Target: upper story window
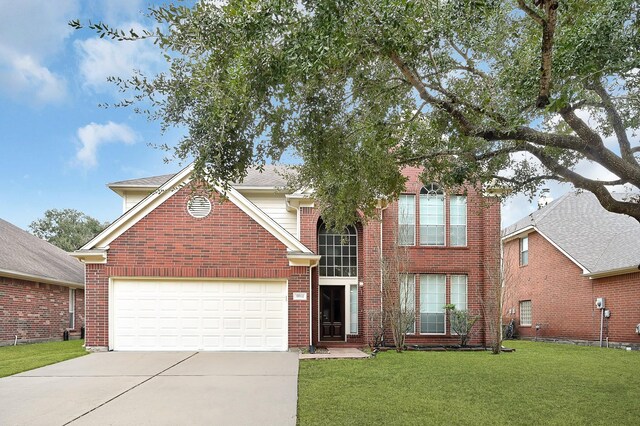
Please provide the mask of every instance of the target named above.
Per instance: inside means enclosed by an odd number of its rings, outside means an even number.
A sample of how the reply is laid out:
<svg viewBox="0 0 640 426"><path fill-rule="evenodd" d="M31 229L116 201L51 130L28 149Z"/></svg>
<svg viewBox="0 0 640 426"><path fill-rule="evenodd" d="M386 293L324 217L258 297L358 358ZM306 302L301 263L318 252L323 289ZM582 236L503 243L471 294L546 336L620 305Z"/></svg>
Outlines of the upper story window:
<svg viewBox="0 0 640 426"><path fill-rule="evenodd" d="M420 245L425 246L447 246L447 221L449 225L449 245L453 247L464 247L468 245L467 232L467 197L463 195L446 196L442 187L436 183L431 183L421 188L419 199L419 225L418 230ZM410 194L401 194L398 201L398 245L403 246L412 246L416 244L416 195ZM449 207L447 220L447 198Z"/></svg>
<svg viewBox="0 0 640 426"><path fill-rule="evenodd" d="M318 233L318 246L321 257L319 267L319 275L323 277L357 277L357 233L355 227L351 226L347 227L342 233L337 233L326 228L324 224L321 224Z"/></svg>
<svg viewBox="0 0 640 426"><path fill-rule="evenodd" d="M528 264L528 236L526 236L520 239L520 266L524 266Z"/></svg>
<svg viewBox="0 0 640 426"><path fill-rule="evenodd" d="M450 246L467 246L467 200L466 196L455 195L450 197Z"/></svg>
<svg viewBox="0 0 640 426"><path fill-rule="evenodd" d="M444 192L440 185L432 183L423 187L420 192L420 245L441 246L445 245L445 197Z"/></svg>
<svg viewBox="0 0 640 426"><path fill-rule="evenodd" d="M398 245L405 246L415 245L415 227L416 223L415 210L415 195L400 195L398 205Z"/></svg>

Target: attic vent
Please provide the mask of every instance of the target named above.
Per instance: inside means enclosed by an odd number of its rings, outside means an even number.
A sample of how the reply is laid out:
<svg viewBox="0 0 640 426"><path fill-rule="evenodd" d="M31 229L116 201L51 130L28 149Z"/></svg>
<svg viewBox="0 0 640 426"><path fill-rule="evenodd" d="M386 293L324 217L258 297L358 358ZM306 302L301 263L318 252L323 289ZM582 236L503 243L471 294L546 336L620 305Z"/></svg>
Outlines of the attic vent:
<svg viewBox="0 0 640 426"><path fill-rule="evenodd" d="M200 196L193 196L187 204L187 209L190 215L195 218L203 218L209 215L211 211L212 207L210 201L206 197Z"/></svg>

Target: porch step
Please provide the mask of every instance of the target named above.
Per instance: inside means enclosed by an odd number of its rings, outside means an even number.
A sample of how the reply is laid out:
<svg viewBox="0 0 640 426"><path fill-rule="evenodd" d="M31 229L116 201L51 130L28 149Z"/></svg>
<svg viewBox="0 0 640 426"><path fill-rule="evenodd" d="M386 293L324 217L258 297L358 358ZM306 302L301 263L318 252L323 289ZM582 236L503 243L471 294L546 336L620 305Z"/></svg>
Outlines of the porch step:
<svg viewBox="0 0 640 426"><path fill-rule="evenodd" d="M328 349L328 353L318 353L312 354L308 353L299 355L299 359L334 359L343 358L347 359L360 358L369 358L368 354L356 348L342 347L332 347Z"/></svg>

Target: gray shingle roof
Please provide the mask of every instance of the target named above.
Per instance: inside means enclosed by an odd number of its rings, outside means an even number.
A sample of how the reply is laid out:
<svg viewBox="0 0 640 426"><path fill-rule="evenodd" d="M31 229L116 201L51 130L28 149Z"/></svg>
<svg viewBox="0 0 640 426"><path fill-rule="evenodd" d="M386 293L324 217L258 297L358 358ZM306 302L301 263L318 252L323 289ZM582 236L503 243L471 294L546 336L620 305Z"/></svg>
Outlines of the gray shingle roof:
<svg viewBox="0 0 640 426"><path fill-rule="evenodd" d="M640 224L630 216L611 213L604 209L592 193L584 191L579 193L570 192L503 230L504 236L518 232L529 226L534 226L541 232L591 273L597 273L625 268L640 266Z"/></svg>
<svg viewBox="0 0 640 426"><path fill-rule="evenodd" d="M42 278L46 281L52 281L69 284L84 285L84 265L63 250L19 228L4 220L0 219L0 275L8 275L12 272L22 275L29 275Z"/></svg>
<svg viewBox="0 0 640 426"><path fill-rule="evenodd" d="M157 188L175 175L173 174L167 174L163 175L155 176L114 182L108 184L109 187L142 187Z"/></svg>
<svg viewBox="0 0 640 426"><path fill-rule="evenodd" d="M254 168L250 169L246 177L241 183L237 183L232 186L236 187L284 187L287 183L286 178L282 175L290 170L287 166L265 165L262 172ZM156 188L160 186L175 175L173 174L163 175L142 178L120 181L107 184L111 188L141 187Z"/></svg>

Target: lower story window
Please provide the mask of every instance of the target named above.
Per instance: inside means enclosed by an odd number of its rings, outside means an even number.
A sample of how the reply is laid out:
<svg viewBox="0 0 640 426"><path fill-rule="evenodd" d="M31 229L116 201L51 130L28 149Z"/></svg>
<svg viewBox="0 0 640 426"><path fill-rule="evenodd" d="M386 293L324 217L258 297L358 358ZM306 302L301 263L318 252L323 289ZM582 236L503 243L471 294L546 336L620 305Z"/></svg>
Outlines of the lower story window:
<svg viewBox="0 0 640 426"><path fill-rule="evenodd" d="M74 330L75 326L75 289L69 289L69 328Z"/></svg>
<svg viewBox="0 0 640 426"><path fill-rule="evenodd" d="M406 333L411 334L415 334L415 276L412 274L402 274L400 277L400 307L403 313L408 317L412 317L414 321L407 321L408 326L407 327Z"/></svg>
<svg viewBox="0 0 640 426"><path fill-rule="evenodd" d="M467 311L467 275L451 275L450 278L451 291L450 298L450 303L454 305L456 310L461 311ZM451 334L457 334L452 330L450 330Z"/></svg>
<svg viewBox="0 0 640 426"><path fill-rule="evenodd" d="M420 332L424 334L445 334L445 313L444 306L446 303L446 276L441 274L429 274L420 276Z"/></svg>
<svg viewBox="0 0 640 426"><path fill-rule="evenodd" d="M532 325L532 304L531 300L520 301L520 325L524 326L528 326Z"/></svg>
<svg viewBox="0 0 640 426"><path fill-rule="evenodd" d="M350 286L350 334L358 334L358 286L359 285L355 284Z"/></svg>

